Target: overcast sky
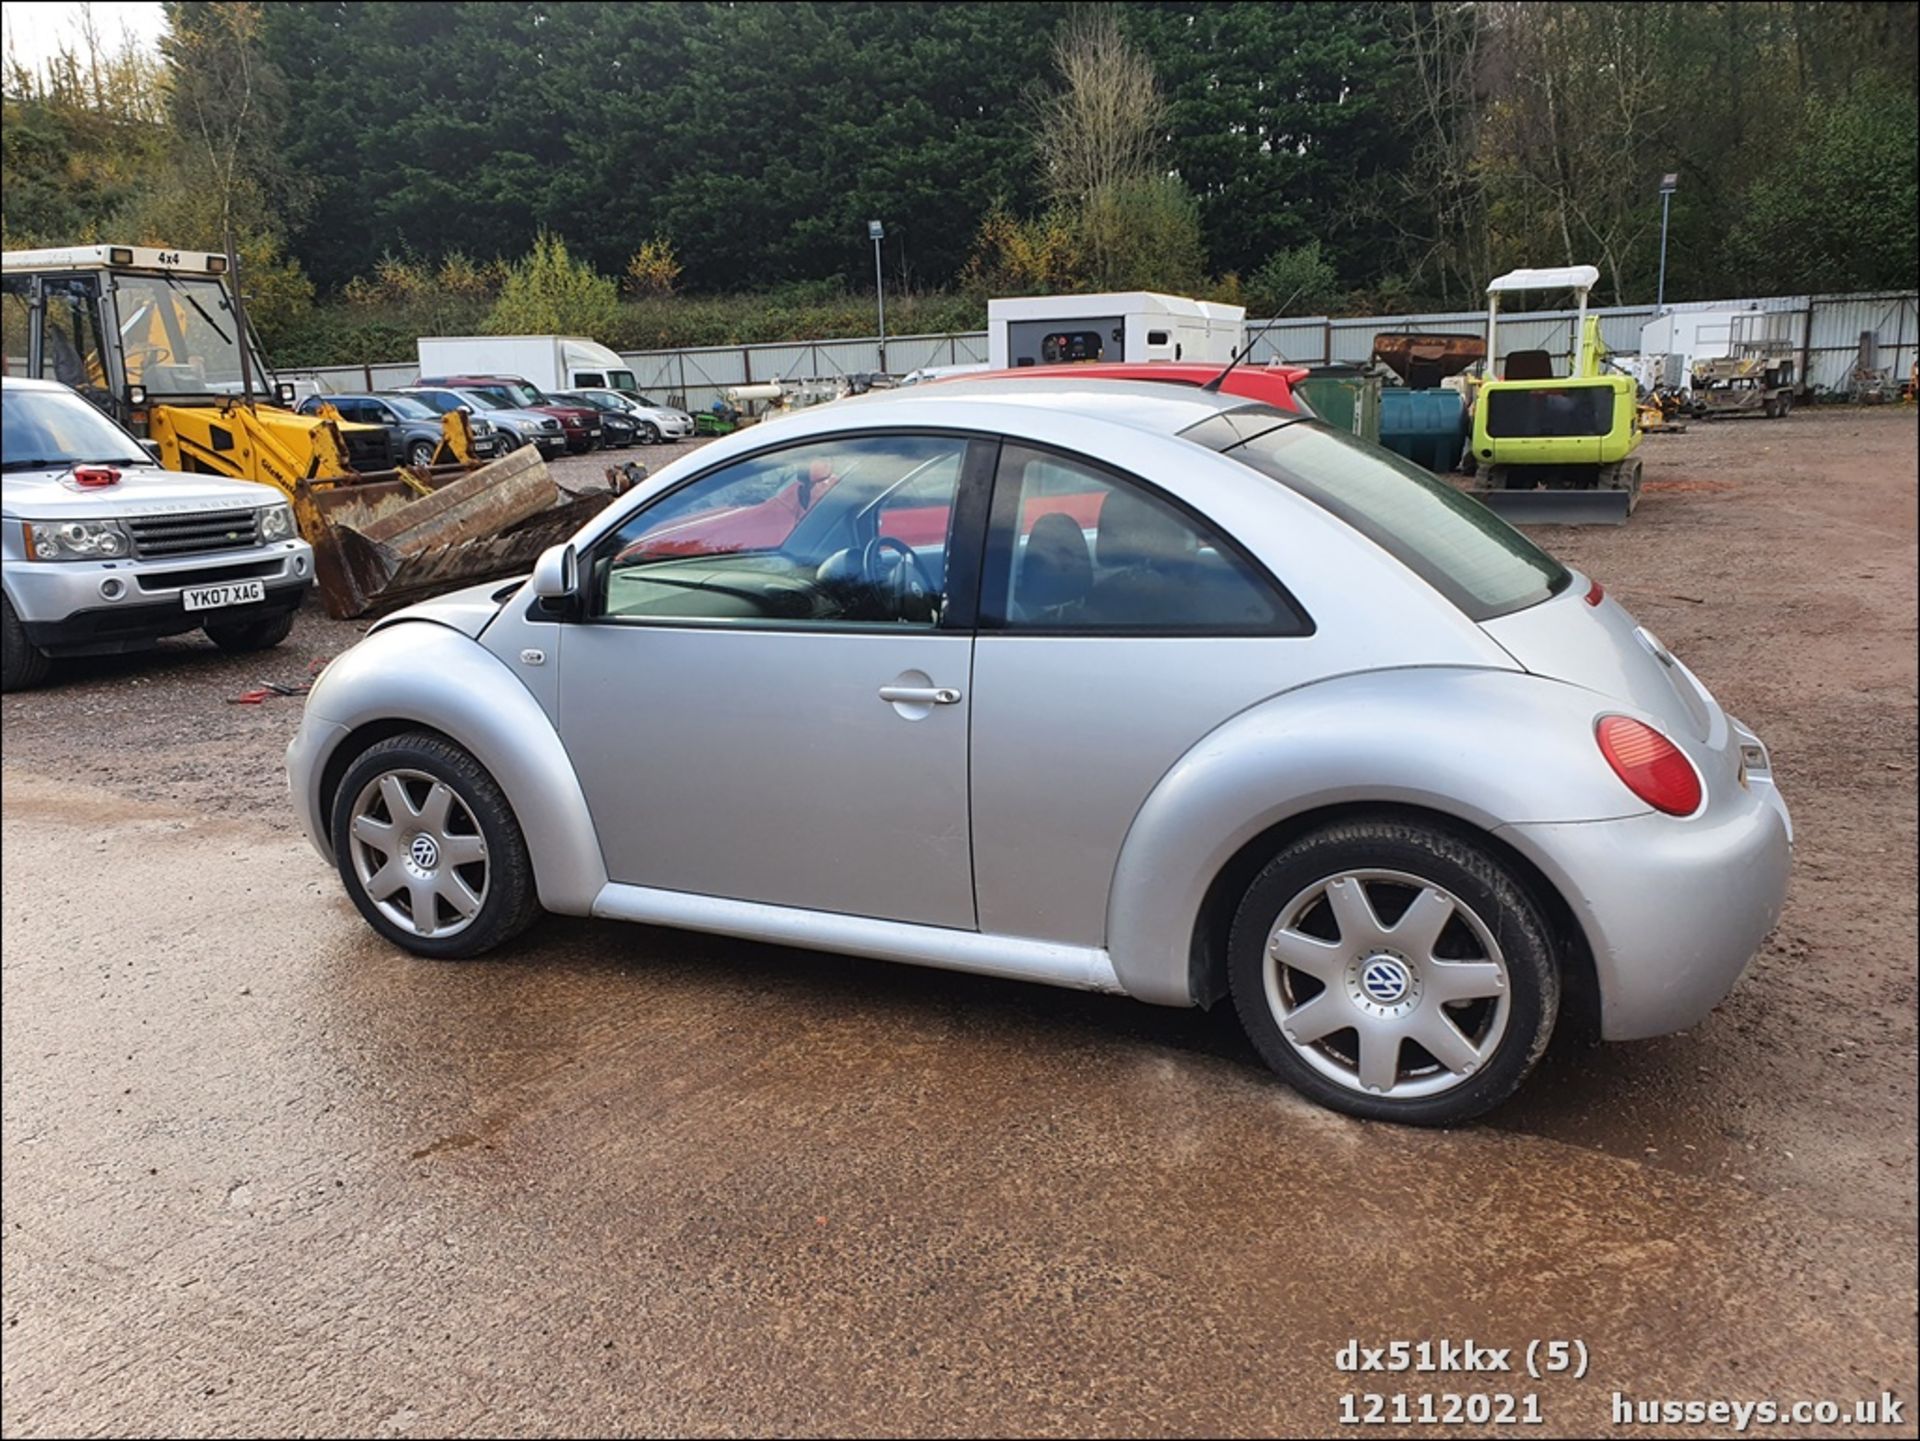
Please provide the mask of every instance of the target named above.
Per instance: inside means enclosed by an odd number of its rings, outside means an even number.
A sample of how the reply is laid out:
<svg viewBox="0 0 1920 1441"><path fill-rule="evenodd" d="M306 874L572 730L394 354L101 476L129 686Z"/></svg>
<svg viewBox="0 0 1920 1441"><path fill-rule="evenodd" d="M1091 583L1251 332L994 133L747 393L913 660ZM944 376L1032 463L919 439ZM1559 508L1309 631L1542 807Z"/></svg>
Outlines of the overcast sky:
<svg viewBox="0 0 1920 1441"><path fill-rule="evenodd" d="M1 51L36 69L63 44L77 45L83 12L90 11L107 50L117 49L123 34L151 51L166 27L162 7L158 0L138 4L138 0L94 0L90 5L74 0L5 0L0 5L0 32L4 32Z"/></svg>

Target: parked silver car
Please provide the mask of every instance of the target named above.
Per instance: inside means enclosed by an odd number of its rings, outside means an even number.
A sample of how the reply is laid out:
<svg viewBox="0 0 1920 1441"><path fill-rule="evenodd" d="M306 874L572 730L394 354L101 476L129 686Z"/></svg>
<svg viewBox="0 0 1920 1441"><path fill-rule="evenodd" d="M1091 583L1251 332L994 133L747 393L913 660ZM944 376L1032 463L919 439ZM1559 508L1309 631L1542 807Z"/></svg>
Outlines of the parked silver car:
<svg viewBox="0 0 1920 1441"><path fill-rule="evenodd" d="M542 458L553 458L566 452L567 445L561 422L548 414L508 406L501 399L477 391L430 387L408 387L389 393L413 399L439 416L455 409L464 409L477 418L481 417L493 433L498 452L504 454L530 443L536 445Z"/></svg>
<svg viewBox="0 0 1920 1441"><path fill-rule="evenodd" d="M695 432L693 417L687 412L647 397L625 391L604 388L572 392L600 406L617 406L636 421L638 441L644 445L692 438Z"/></svg>
<svg viewBox="0 0 1920 1441"><path fill-rule="evenodd" d="M473 956L519 932L540 910L642 921L1130 995L1169 1006L1232 1002L1260 1055L1301 1092L1338 1109L1402 1122L1454 1123L1500 1102L1534 1066L1563 1009L1591 1011L1605 1037L1638 1038L1694 1024L1725 995L1779 915L1790 863L1790 825L1763 745L1613 599L1423 469L1299 414L1197 388L1069 379L962 380L820 407L737 433L669 465L542 559L528 582L471 589L390 617L326 670L288 754L293 797L308 834L378 933L420 955Z"/></svg>
<svg viewBox="0 0 1920 1441"><path fill-rule="evenodd" d="M129 652L150 646L161 638L200 629L222 650L242 652L272 648L288 636L297 610L313 581L313 555L282 492L270 485L165 470L136 437L67 386L32 378L7 378L0 386L0 579L0 690L19 691L44 682L56 658Z"/></svg>

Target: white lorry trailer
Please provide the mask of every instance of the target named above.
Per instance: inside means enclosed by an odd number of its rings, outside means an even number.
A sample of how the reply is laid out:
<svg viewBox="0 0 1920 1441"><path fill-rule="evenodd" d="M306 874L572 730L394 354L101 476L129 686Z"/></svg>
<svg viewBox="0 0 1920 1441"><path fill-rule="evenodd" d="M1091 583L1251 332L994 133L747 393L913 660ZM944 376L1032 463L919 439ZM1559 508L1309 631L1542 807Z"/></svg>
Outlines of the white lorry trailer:
<svg viewBox="0 0 1920 1441"><path fill-rule="evenodd" d="M1244 338L1245 307L1148 292L1110 293L989 300L989 366L993 370L1058 364L1175 361L1227 363Z"/></svg>
<svg viewBox="0 0 1920 1441"><path fill-rule="evenodd" d="M521 377L547 393L580 389L609 389L637 395L638 387L633 371L619 354L588 338L539 334L535 336L469 336L420 338L416 344L421 376L510 375Z"/></svg>

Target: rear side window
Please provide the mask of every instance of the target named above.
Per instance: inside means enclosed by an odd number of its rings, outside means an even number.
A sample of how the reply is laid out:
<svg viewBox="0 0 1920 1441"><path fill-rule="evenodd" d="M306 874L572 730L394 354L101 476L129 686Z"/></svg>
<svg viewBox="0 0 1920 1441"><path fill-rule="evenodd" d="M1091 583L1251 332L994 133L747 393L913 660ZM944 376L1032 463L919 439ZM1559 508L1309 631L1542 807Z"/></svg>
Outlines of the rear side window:
<svg viewBox="0 0 1920 1441"><path fill-rule="evenodd" d="M1354 436L1265 407L1250 407L1211 418L1183 432L1186 437L1239 461L1306 496L1388 551L1479 622L1536 605L1565 588L1571 578L1565 568L1490 510L1410 461Z"/></svg>
<svg viewBox="0 0 1920 1441"><path fill-rule="evenodd" d="M981 624L988 629L1073 633L1305 635L1313 626L1276 584L1205 522L1129 478L1078 458L1007 443L1001 452L981 601Z"/></svg>
<svg viewBox="0 0 1920 1441"><path fill-rule="evenodd" d="M1606 436L1614 424L1615 392L1609 387L1577 387L1568 389L1542 388L1515 390L1489 390L1482 398L1487 407L1487 431L1490 436L1506 438L1552 438Z"/></svg>

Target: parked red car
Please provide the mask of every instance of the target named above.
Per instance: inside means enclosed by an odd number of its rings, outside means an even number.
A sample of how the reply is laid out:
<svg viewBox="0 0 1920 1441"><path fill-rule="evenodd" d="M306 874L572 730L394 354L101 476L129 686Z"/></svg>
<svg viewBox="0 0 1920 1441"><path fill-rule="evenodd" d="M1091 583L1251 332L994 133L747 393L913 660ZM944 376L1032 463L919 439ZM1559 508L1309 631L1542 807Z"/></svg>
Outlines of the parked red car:
<svg viewBox="0 0 1920 1441"><path fill-rule="evenodd" d="M1160 362L1102 363L1025 367L955 376L929 383L947 384L970 380L1016 378L1072 378L1147 381L1198 387L1210 381L1224 369L1224 363ZM1221 386L1222 392L1263 402L1282 409L1306 411L1310 408L1294 396L1293 386L1310 373L1306 367L1286 365L1254 365L1243 363L1233 368Z"/></svg>
<svg viewBox="0 0 1920 1441"><path fill-rule="evenodd" d="M774 495L754 505L720 509L693 516L665 532L643 538L622 552L618 559L627 562L643 555L705 554L778 548L814 501L839 478L818 461L807 478L793 480ZM933 384L985 379L1072 376L1077 379L1143 380L1198 387L1218 375L1224 365L1156 362L1029 367L951 377ZM1239 366L1227 375L1221 391L1289 410L1309 410L1293 392L1292 385L1310 372L1302 366ZM937 544L946 534L949 522L948 508L942 507L894 507L884 518L879 533L917 547ZM1029 533L1040 515L1051 512L1065 513L1084 529L1096 528L1104 494L1090 488L1086 493L1035 497L1027 502L1021 533Z"/></svg>
<svg viewBox="0 0 1920 1441"><path fill-rule="evenodd" d="M562 402L546 395L522 377L503 374L462 374L418 378L412 383L417 387L477 390L494 394L506 405L552 415L560 421L569 452L589 452L602 442L601 413L590 407Z"/></svg>

